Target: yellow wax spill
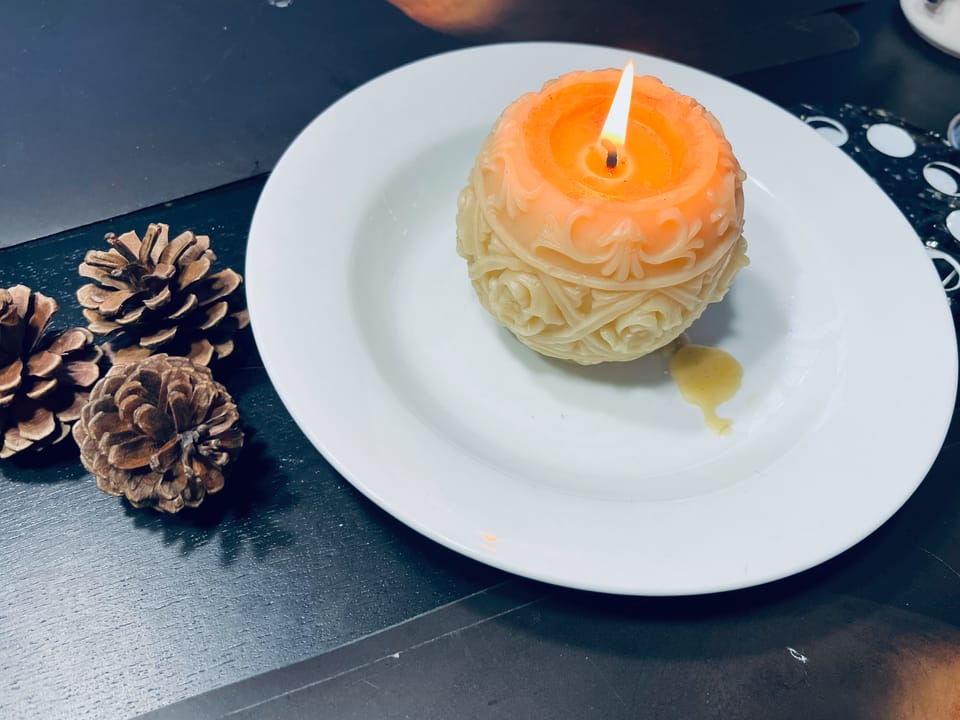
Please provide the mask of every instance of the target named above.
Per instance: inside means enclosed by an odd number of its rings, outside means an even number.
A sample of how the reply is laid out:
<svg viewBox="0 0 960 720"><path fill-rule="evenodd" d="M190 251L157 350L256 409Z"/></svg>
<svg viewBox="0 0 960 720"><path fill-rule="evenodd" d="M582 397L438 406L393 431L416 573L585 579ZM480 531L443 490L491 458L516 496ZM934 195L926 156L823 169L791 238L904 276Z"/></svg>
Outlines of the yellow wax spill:
<svg viewBox="0 0 960 720"><path fill-rule="evenodd" d="M708 428L718 434L730 434L733 420L719 417L716 412L717 407L734 396L740 386L742 377L742 368L738 361L725 351L716 348L692 344L687 344L676 350L669 361L669 370L685 400L699 407L702 411Z"/></svg>

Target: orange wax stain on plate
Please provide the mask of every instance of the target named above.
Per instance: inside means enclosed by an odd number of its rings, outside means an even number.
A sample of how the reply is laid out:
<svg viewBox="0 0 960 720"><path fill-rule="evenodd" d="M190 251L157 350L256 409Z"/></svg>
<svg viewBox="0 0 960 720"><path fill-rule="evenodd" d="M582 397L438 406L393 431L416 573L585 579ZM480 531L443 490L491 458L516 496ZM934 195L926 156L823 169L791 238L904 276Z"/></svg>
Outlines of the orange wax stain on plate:
<svg viewBox="0 0 960 720"><path fill-rule="evenodd" d="M685 400L701 408L708 429L718 434L725 435L731 433L733 421L717 416L717 407L734 396L741 385L742 377L742 368L738 361L725 351L716 348L692 344L687 344L676 350L669 360L669 370Z"/></svg>
<svg viewBox="0 0 960 720"><path fill-rule="evenodd" d="M485 542L481 543L481 548L489 552L496 553L498 548L495 545L498 539L495 535L488 533L481 533L481 538Z"/></svg>

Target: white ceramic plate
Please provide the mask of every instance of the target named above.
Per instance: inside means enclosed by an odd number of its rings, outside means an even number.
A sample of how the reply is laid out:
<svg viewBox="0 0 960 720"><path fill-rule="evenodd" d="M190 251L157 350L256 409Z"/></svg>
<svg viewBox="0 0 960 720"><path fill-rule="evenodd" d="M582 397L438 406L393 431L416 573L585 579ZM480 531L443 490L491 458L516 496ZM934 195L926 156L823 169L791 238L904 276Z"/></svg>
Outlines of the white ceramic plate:
<svg viewBox="0 0 960 720"><path fill-rule="evenodd" d="M953 56L960 57L960 4L955 0L949 0L939 3L933 3L926 0L900 0L901 8L909 23L919 35L936 47Z"/></svg>
<svg viewBox="0 0 960 720"><path fill-rule="evenodd" d="M693 69L650 57L633 55L638 68L699 99L719 117L750 179L746 186L746 230L753 264L738 277L727 301L710 309L689 333L693 341L724 347L743 363L743 387L720 412L736 421L732 437L708 433L698 410L682 400L659 357L592 368L573 367L535 355L494 323L477 302L455 245L455 202L483 138L501 110L513 99L567 70L623 66L628 52L591 46L535 43L480 47L429 58L381 76L343 98L310 124L282 157L264 190L252 222L247 260L247 291L255 335L271 379L296 422L328 460L367 497L411 527L467 556L524 576L573 587L618 593L658 595L703 593L754 585L804 570L850 547L884 522L914 491L938 453L952 412L957 377L953 327L937 275L905 218L853 162L789 114L739 87Z"/></svg>

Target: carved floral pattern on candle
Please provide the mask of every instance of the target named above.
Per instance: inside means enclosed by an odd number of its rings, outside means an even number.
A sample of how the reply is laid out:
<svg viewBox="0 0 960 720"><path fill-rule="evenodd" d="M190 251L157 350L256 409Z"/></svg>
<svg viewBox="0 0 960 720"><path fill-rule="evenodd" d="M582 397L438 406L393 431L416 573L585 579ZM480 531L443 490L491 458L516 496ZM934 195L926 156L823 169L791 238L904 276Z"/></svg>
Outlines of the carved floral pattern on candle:
<svg viewBox="0 0 960 720"><path fill-rule="evenodd" d="M630 359L647 354L650 347L662 347L677 338L703 311L709 303L721 300L736 272L747 264L746 243L738 233L733 249L705 271L679 284L644 290L607 290L561 279L527 262L516 254L505 239L494 232L481 212L473 186L468 186L460 193L458 220L458 251L468 262L471 282L483 306L526 345L548 356L573 359L580 364L593 364L619 358Z"/></svg>
<svg viewBox="0 0 960 720"><path fill-rule="evenodd" d="M523 150L514 122L501 120L491 132L489 142L481 151L470 181L475 190L486 196L489 207L488 221L513 251L532 265L572 281L582 275L606 281L597 284L612 289L641 289L660 286L688 279L702 269L702 263L715 262L730 251L742 233L743 219L742 181L746 178L731 154L719 157L716 169L724 175L720 194L709 187L705 192L711 210L704 217L689 218L676 206L664 207L651 213L660 235L670 239L649 251L643 242L643 232L630 217L622 218L599 233L577 234L575 228L580 220L599 220L596 204L579 203L562 222L552 215L545 215L543 230L527 243L513 238L498 217L516 220L530 209L532 202L543 194L545 180L521 169L516 159ZM707 248L700 235L722 238ZM651 267L658 267L658 278L647 278ZM707 113L707 120L719 131L717 121Z"/></svg>

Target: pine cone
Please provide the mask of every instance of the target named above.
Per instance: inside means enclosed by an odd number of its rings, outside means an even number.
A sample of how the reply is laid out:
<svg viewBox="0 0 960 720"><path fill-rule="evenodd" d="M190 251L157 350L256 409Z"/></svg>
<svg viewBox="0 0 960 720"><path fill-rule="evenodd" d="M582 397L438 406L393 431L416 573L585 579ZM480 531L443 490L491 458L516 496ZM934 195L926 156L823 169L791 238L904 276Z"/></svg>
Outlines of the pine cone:
<svg viewBox="0 0 960 720"><path fill-rule="evenodd" d="M39 450L63 440L69 435L70 427L80 416L80 409L89 395L89 389L100 376L99 362L103 352L93 344L94 336L86 328L73 328L60 333L45 333L46 328L59 307L55 300L22 285L6 289L0 288L0 460L26 450Z"/></svg>
<svg viewBox="0 0 960 720"><path fill-rule="evenodd" d="M229 464L238 455L243 443L243 432L238 428L239 413L228 391L214 379L209 369L184 358L158 354L136 363L114 366L94 387L72 432L80 448L82 464L95 476L99 488L110 495L123 495L136 507L152 506L161 511L174 513L185 507L197 507L207 494L221 491Z"/></svg>
<svg viewBox="0 0 960 720"><path fill-rule="evenodd" d="M119 236L109 232L104 238L112 247L106 251L89 250L79 268L79 274L96 282L80 287L77 296L92 333L111 336L103 347L114 364L139 361L159 351L187 357L199 364L208 365L215 354L218 359L228 356L235 347L231 336L249 323L247 310L237 308L238 297L235 293L243 278L230 268L210 275L216 256L210 248L209 237L184 231L170 242L166 224L150 224L142 240L132 231Z"/></svg>

